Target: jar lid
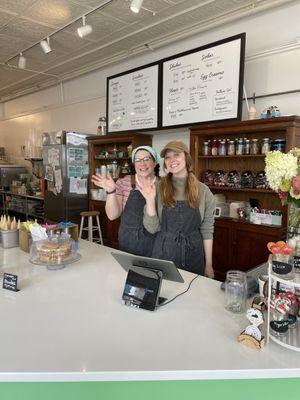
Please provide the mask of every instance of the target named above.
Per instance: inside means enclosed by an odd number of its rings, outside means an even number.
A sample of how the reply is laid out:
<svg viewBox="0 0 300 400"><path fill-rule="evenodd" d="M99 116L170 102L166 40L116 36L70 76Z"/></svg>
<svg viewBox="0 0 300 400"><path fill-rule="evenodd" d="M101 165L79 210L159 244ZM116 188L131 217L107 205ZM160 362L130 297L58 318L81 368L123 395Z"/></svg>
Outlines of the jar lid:
<svg viewBox="0 0 300 400"><path fill-rule="evenodd" d="M271 139L267 138L263 138L264 141L269 141Z"/></svg>
<svg viewBox="0 0 300 400"><path fill-rule="evenodd" d="M254 142L257 142L259 140L256 138L250 139Z"/></svg>
<svg viewBox="0 0 300 400"><path fill-rule="evenodd" d="M284 143L287 141L284 139L276 139L274 140L273 141L273 142L280 143Z"/></svg>

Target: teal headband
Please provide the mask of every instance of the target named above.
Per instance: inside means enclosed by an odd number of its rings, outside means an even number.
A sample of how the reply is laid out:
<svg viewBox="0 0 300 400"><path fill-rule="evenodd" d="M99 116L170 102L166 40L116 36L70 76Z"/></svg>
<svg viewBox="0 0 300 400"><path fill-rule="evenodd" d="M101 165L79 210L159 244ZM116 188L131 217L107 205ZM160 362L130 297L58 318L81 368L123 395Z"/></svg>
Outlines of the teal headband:
<svg viewBox="0 0 300 400"><path fill-rule="evenodd" d="M160 157L158 153L157 153L155 149L149 146L139 146L133 150L131 158L132 158L132 160L133 164L135 160L135 156L138 150L144 150L150 153L155 161L155 162L157 165L160 161Z"/></svg>

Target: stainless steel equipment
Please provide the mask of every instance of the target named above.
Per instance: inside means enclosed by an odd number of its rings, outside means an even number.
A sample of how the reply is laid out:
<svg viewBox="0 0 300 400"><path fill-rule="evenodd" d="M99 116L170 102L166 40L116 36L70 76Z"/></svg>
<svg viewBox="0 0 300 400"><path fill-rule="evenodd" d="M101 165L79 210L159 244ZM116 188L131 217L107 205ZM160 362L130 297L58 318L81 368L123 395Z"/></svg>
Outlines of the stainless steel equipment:
<svg viewBox="0 0 300 400"><path fill-rule="evenodd" d="M80 217L80 212L88 209L88 197L87 192L89 168L88 159L88 144L86 139L87 134L63 131L48 133L43 133L43 161L45 177L45 218L47 222L52 222L69 221L75 223L79 223Z"/></svg>
<svg viewBox="0 0 300 400"><path fill-rule="evenodd" d="M20 174L26 174L27 172L26 168L18 165L16 165L0 164L0 188L3 189L8 189L11 184L13 180L17 180L18 179Z"/></svg>

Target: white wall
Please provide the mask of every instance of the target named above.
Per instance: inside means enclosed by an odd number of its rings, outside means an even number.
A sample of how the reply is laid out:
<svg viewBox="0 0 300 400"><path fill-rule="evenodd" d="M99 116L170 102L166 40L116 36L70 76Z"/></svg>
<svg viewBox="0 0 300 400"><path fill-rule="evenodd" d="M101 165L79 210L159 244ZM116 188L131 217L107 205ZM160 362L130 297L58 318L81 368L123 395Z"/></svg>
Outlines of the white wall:
<svg viewBox="0 0 300 400"><path fill-rule="evenodd" d="M106 77L141 65L239 33L246 32L247 36L246 43L245 83L248 96L252 96L253 92L258 95L291 90L300 89L300 76L299 72L300 58L300 46L284 51L284 46L296 43L296 39L300 39L299 17L300 13L300 1L296 1L272 10L246 17L237 21L191 37L153 51L148 51L125 61L91 73L63 84L63 98L61 94L61 87L53 87L5 103L0 106L0 146L4 146L12 162L25 164L20 155L20 148L28 139L36 141L42 132L55 130L66 129L90 133L96 133L98 117L105 114ZM254 106L260 111L271 104L279 106L283 115L292 114L300 114L300 93L273 97L258 100ZM189 133L187 129L156 132L153 144L159 151L169 139L183 139L188 145L189 139ZM242 115L247 118L246 107Z"/></svg>

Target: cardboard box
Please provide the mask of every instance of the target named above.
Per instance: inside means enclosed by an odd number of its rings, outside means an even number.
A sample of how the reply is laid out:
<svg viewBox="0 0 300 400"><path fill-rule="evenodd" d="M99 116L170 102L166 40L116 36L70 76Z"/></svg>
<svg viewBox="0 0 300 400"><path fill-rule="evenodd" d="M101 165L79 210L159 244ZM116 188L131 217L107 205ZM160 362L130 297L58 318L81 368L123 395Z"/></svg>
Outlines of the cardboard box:
<svg viewBox="0 0 300 400"><path fill-rule="evenodd" d="M31 244L32 241L30 232L26 230L26 228L22 225L19 231L19 245L22 250L29 253ZM51 232L47 231L48 236L50 236L52 231L54 235L56 232L60 232L68 230L68 232L73 240L78 241L78 225L73 223L70 227L66 228L60 227L55 227L57 228L51 230Z"/></svg>
<svg viewBox="0 0 300 400"><path fill-rule="evenodd" d="M19 230L19 247L24 251L29 253L30 249L31 241L31 236L30 232L26 230L26 229L22 224Z"/></svg>

